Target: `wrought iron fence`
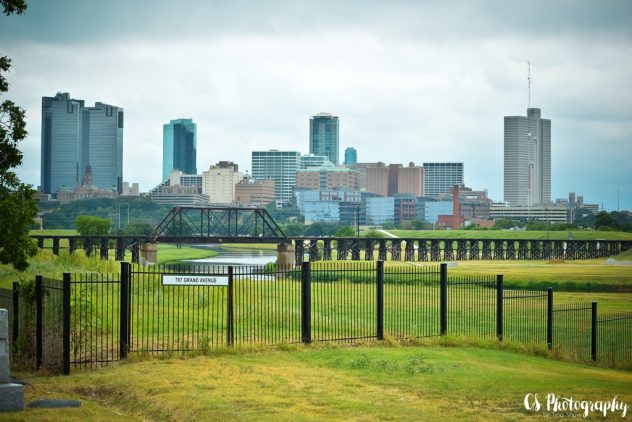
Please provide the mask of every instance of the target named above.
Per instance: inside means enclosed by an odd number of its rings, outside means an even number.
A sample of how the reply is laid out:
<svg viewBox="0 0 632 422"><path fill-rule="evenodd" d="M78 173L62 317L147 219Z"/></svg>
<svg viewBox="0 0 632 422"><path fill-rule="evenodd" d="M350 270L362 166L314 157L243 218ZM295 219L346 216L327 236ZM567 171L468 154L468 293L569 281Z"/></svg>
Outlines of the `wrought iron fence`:
<svg viewBox="0 0 632 422"><path fill-rule="evenodd" d="M548 344L550 319L549 312L549 296L552 300L552 290L545 291L539 290L504 290L501 286L502 296L502 332L499 334L505 339L523 343Z"/></svg>
<svg viewBox="0 0 632 422"><path fill-rule="evenodd" d="M384 273L384 332L387 337L399 339L437 336L441 334L440 320L441 272L439 265L419 265L387 267Z"/></svg>
<svg viewBox="0 0 632 422"><path fill-rule="evenodd" d="M11 306L13 311L12 338L30 347L22 347L33 359L33 368L45 367L68 374L71 370L100 366L126 357L128 353L151 354L210 350L217 347L244 344L272 344L394 338L398 339L450 335L505 339L523 343L546 344L560 355L577 360L597 360L607 366L629 366L632 360L632 313L597 316L597 303L554 305L552 290L504 290L502 276L449 277L447 264L386 264L382 261L361 262L304 262L301 266L282 268L275 265L234 267L230 266L172 265L149 267L122 263L120 274L65 274L62 281L37 278L33 295L27 286L15 287L12 292L0 290L0 305Z"/></svg>
<svg viewBox="0 0 632 422"><path fill-rule="evenodd" d="M596 347L596 341L592 341L594 333L597 328L595 323L593 323L593 316L596 317L597 303L574 303L553 305L553 349L559 354L567 358L578 361L587 361L591 359L595 360L596 356L592 349Z"/></svg>
<svg viewBox="0 0 632 422"><path fill-rule="evenodd" d="M69 316L70 331L69 335L70 363L74 368L89 368L106 364L119 359L120 355L119 347L120 319L121 275L115 274L96 273L98 274L74 274L71 280L68 274L70 311Z"/></svg>
<svg viewBox="0 0 632 422"><path fill-rule="evenodd" d="M497 305L497 281L495 276L477 275L479 276L449 276L447 283L447 333L454 335L485 337L493 337L497 335L496 313Z"/></svg>
<svg viewBox="0 0 632 422"><path fill-rule="evenodd" d="M597 348L596 353L598 360L608 366L625 366L632 367L632 312L624 312L618 313L601 315L597 319Z"/></svg>
<svg viewBox="0 0 632 422"><path fill-rule="evenodd" d="M37 368L43 367L52 373L62 373L64 368L63 349L63 312L58 311L63 308L63 282L59 280L44 278L38 276L36 280L37 315L36 332Z"/></svg>

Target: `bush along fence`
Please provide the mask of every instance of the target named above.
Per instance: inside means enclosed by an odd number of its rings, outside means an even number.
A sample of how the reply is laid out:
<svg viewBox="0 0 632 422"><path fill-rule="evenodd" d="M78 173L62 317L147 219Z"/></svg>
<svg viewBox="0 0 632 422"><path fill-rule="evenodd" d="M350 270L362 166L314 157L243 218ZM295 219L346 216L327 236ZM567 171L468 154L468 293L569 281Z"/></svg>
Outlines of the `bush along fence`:
<svg viewBox="0 0 632 422"><path fill-rule="evenodd" d="M154 354L198 351L204 353L218 347L248 344L273 344L418 338L447 335L497 339L547 347L560 357L581 362L594 361L603 366L632 368L632 312L598 316L597 303L555 304L553 290L504 290L503 276L449 276L448 265L388 265L378 262L305 262L298 267L172 265L149 267L121 263L121 274L64 274L62 281L36 277L35 283L15 284L12 290L0 289L0 306L10 311L13 359L26 367L61 373L104 365L125 358L130 354Z"/></svg>

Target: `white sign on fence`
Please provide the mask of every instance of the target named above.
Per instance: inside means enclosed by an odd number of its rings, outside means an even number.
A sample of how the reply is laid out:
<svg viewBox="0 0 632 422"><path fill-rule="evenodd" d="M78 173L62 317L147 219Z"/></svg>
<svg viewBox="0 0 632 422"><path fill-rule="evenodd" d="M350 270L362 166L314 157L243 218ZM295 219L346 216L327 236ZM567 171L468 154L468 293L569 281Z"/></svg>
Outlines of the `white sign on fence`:
<svg viewBox="0 0 632 422"><path fill-rule="evenodd" d="M163 286L228 286L228 276L204 275L168 275L162 274L162 282Z"/></svg>

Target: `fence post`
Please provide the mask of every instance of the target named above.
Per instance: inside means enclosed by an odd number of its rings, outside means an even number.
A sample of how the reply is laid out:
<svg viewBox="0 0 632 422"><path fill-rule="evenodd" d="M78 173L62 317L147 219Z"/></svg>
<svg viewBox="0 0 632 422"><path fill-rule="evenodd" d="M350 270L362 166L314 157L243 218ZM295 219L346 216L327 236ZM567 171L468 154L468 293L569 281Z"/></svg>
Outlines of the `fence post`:
<svg viewBox="0 0 632 422"><path fill-rule="evenodd" d="M121 262L120 299L120 303L119 310L120 314L119 321L119 359L123 359L127 358L129 347L129 329L130 325L129 316L130 306L129 302L130 278L130 265L126 262Z"/></svg>
<svg viewBox="0 0 632 422"><path fill-rule="evenodd" d="M503 293L504 289L503 282L503 275L497 275L497 291L496 300L497 304L496 321L496 332L498 340L501 341L503 340Z"/></svg>
<svg viewBox="0 0 632 422"><path fill-rule="evenodd" d="M591 329L592 327L591 334L591 359L596 362L597 359L597 331L598 327L597 314L597 302L592 302L592 320Z"/></svg>
<svg viewBox="0 0 632 422"><path fill-rule="evenodd" d="M17 341L19 333L19 282L13 282L13 330L12 337L14 346Z"/></svg>
<svg viewBox="0 0 632 422"><path fill-rule="evenodd" d="M440 335L444 336L447 332L447 263L441 263L440 266Z"/></svg>
<svg viewBox="0 0 632 422"><path fill-rule="evenodd" d="M36 370L40 369L42 363L43 353L43 302L42 279L42 275L36 275L35 284L36 317L35 341L36 361Z"/></svg>
<svg viewBox="0 0 632 422"><path fill-rule="evenodd" d="M62 332L63 354L63 375L70 375L70 339L71 317L71 277L70 273L63 273L63 328Z"/></svg>
<svg viewBox="0 0 632 422"><path fill-rule="evenodd" d="M553 290L550 286L547 291L547 334L546 332L547 338L547 345L549 350L552 350L553 346Z"/></svg>
<svg viewBox="0 0 632 422"><path fill-rule="evenodd" d="M227 303L227 345L232 346L234 343L234 320L233 297L233 275L234 267L229 265L228 270Z"/></svg>
<svg viewBox="0 0 632 422"><path fill-rule="evenodd" d="M301 326L302 342L307 344L312 342L311 329L311 264L308 260L302 263L301 270Z"/></svg>
<svg viewBox="0 0 632 422"><path fill-rule="evenodd" d="M384 340L384 261L378 259L377 263L376 304L377 308L376 311L377 321L376 332L376 336L378 340Z"/></svg>

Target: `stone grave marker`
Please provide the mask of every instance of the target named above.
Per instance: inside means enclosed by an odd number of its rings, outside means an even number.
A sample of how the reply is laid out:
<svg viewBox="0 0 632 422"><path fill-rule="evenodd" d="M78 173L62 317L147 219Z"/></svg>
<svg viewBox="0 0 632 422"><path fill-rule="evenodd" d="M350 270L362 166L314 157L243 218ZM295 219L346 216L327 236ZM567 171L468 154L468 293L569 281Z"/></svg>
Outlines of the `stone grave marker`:
<svg viewBox="0 0 632 422"><path fill-rule="evenodd" d="M11 382L10 371L9 347L8 310L4 309L0 309L0 412L7 411L16 411L24 409L23 389L22 385Z"/></svg>

